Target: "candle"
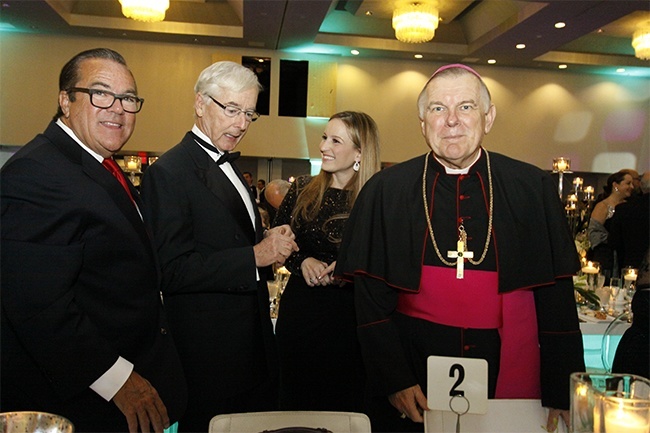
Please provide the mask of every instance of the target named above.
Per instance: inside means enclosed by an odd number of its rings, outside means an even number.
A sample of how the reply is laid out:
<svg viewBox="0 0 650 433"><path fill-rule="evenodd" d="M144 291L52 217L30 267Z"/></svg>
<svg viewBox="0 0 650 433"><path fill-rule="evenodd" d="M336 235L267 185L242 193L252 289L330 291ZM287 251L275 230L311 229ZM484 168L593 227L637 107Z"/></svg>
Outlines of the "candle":
<svg viewBox="0 0 650 433"><path fill-rule="evenodd" d="M577 177L573 179L573 183L576 193L579 192L582 187L583 183L583 179L579 177Z"/></svg>
<svg viewBox="0 0 650 433"><path fill-rule="evenodd" d="M591 261L588 261L586 266L582 267L582 272L588 274L595 274L599 273L599 267L595 265L595 263Z"/></svg>
<svg viewBox="0 0 650 433"><path fill-rule="evenodd" d="M554 159L553 165L554 169L554 171L559 172L564 172L569 170L570 168L570 161L567 159L563 157L559 157L559 158Z"/></svg>
<svg viewBox="0 0 650 433"><path fill-rule="evenodd" d="M605 415L605 433L648 433L650 428L648 421L638 415L624 411L621 407L613 410L609 410Z"/></svg>
<svg viewBox="0 0 650 433"><path fill-rule="evenodd" d="M624 275L624 280L629 281L636 281L637 279L637 275L635 270L630 270L629 272Z"/></svg>

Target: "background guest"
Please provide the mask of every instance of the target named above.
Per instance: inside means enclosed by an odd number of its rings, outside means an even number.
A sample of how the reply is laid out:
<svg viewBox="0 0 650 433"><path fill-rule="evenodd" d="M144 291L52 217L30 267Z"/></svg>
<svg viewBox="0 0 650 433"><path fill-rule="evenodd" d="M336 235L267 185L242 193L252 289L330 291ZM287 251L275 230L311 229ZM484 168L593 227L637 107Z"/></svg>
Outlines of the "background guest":
<svg viewBox="0 0 650 433"><path fill-rule="evenodd" d="M261 193L260 198L261 198L260 202L263 207L269 214L271 222L273 223L277 210L280 206L290 187L291 183L283 179L273 179L269 183Z"/></svg>
<svg viewBox="0 0 650 433"><path fill-rule="evenodd" d="M260 199L261 199L261 193L264 189L266 186L266 181L263 179L258 179L257 184L257 194Z"/></svg>
<svg viewBox="0 0 650 433"><path fill-rule="evenodd" d="M332 277L344 227L357 195L364 183L380 169L379 140L377 127L373 119L365 113L353 112L341 112L332 116L325 129L320 145L322 160L321 172L315 177L298 177L282 203L275 220L275 224L291 224L300 250L287 259L286 265L291 275L283 295L276 330L280 360L280 408L286 410L323 410L360 412L363 408L364 372L356 333L353 288L350 284L344 285Z"/></svg>
<svg viewBox="0 0 650 433"><path fill-rule="evenodd" d="M212 416L227 413L272 410L277 408L277 360L269 311L266 268L275 263L281 263L297 248L289 226L281 226L263 233L260 216L247 183L231 158L235 155L231 153L243 138L252 122L259 116L255 109L260 86L256 77L249 69L232 62L217 62L201 72L195 86L195 124L180 143L161 156L144 174L142 190L146 214L151 216L153 234L161 259L164 299L188 382L189 394L188 411L179 423L179 431L206 432Z"/></svg>
<svg viewBox="0 0 650 433"><path fill-rule="evenodd" d="M631 169L622 169L621 172L628 174L632 177L632 181L633 189L631 196L637 196L643 194L642 185L642 179L637 170Z"/></svg>
<svg viewBox="0 0 650 433"><path fill-rule="evenodd" d="M243 176L246 182L249 189L251 195L255 201L259 202L259 196L257 187L253 184L253 177L251 172L245 171L244 173L243 171Z"/></svg>
<svg viewBox="0 0 650 433"><path fill-rule="evenodd" d="M633 180L632 175L624 171L619 171L609 176L603 192L601 200L596 203L591 214L587 231L590 244L590 250L588 254L589 260L597 261L600 265L601 273L605 275L607 278L618 275L618 266L616 263L614 251L607 241L609 233L609 220L614 216L616 207L630 197L633 191Z"/></svg>
<svg viewBox="0 0 650 433"><path fill-rule="evenodd" d="M616 253L617 260L620 268L628 266L639 268L646 252L650 246L650 172L646 172L643 177L641 183L641 195L631 197L625 202L618 205L614 214L609 223L609 233L607 242Z"/></svg>
<svg viewBox="0 0 650 433"><path fill-rule="evenodd" d="M139 212L143 205L138 194L112 158L130 138L143 101L138 95L135 81L122 55L109 49L97 48L77 54L62 69L59 80L58 112L45 131L23 147L3 166L1 173L2 288L1 341L2 361L1 406L3 411L42 411L61 415L71 420L77 432L161 431L183 415L187 398L182 368L167 325L159 293L159 276L156 253Z"/></svg>

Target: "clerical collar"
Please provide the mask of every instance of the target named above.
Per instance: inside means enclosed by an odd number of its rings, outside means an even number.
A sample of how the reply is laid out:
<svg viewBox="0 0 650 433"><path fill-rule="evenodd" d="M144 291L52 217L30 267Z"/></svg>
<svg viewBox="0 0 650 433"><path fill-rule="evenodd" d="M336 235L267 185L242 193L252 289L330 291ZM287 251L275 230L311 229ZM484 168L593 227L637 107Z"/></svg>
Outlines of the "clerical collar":
<svg viewBox="0 0 650 433"><path fill-rule="evenodd" d="M456 175L467 174L472 166L478 161L481 156L482 152L482 148L479 148L479 152L477 154L475 158L472 162L468 167L462 169L458 169L447 167L443 161L438 158L434 153L433 155L434 157L445 169L446 174L451 175Z"/></svg>

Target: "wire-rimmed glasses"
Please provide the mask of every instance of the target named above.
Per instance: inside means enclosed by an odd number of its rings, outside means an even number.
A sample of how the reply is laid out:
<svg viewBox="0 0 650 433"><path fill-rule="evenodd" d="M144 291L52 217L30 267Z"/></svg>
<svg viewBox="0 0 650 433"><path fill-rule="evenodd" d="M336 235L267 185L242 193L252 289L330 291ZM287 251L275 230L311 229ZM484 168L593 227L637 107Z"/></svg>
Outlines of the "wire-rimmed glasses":
<svg viewBox="0 0 650 433"><path fill-rule="evenodd" d="M67 93L80 92L88 94L90 98L91 105L97 108L106 109L112 107L116 100L119 100L124 111L133 114L137 113L141 110L144 100L144 99L131 94L116 94L107 90L73 87L66 90Z"/></svg>
<svg viewBox="0 0 650 433"><path fill-rule="evenodd" d="M225 105L221 103L211 96L207 95L212 101L224 110L226 116L231 117L235 117L241 113L243 113L245 117L248 122L253 122L257 120L260 116L260 114L253 110L243 110L238 107L230 105Z"/></svg>

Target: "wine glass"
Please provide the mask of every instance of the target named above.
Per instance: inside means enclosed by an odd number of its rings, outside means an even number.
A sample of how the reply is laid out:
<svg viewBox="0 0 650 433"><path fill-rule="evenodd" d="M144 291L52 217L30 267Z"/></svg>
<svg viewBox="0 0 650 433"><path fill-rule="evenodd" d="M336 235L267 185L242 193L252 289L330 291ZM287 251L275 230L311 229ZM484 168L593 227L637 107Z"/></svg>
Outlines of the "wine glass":
<svg viewBox="0 0 650 433"><path fill-rule="evenodd" d="M619 299L621 294L621 279L616 277L610 278L609 289L611 295L610 302L610 314L615 315L619 313L616 307L623 301Z"/></svg>
<svg viewBox="0 0 650 433"><path fill-rule="evenodd" d="M600 311L606 313L609 305L610 299L610 292L609 287L604 287L605 280L606 278L604 274L599 274L597 278L595 287L594 291L599 298L600 304Z"/></svg>

